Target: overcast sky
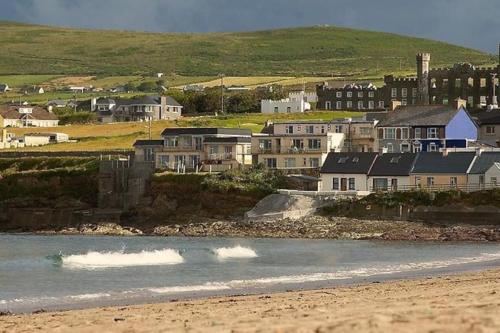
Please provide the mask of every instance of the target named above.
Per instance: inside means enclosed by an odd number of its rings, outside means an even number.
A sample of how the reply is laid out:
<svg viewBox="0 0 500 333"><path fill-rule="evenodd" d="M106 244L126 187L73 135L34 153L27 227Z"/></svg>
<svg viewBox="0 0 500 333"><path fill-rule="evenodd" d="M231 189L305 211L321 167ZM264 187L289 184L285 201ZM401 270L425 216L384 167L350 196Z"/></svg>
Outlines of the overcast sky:
<svg viewBox="0 0 500 333"><path fill-rule="evenodd" d="M496 53L500 39L500 0L306 0L0 0L0 20L10 20L63 26L167 32L200 32L257 30L275 28L326 24L391 32L441 40Z"/></svg>

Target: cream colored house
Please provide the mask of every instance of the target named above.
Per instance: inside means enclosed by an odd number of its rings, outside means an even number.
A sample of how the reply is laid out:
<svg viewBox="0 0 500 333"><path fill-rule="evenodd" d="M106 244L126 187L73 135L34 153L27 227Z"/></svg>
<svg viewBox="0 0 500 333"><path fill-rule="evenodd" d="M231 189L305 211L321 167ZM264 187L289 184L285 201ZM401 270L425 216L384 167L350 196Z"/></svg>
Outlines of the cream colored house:
<svg viewBox="0 0 500 333"><path fill-rule="evenodd" d="M251 131L244 129L220 128L168 128L163 131L161 140L140 140L134 143L136 160L154 162L157 169L166 169L180 172L189 171L222 171L251 165L252 161L251 154Z"/></svg>
<svg viewBox="0 0 500 333"><path fill-rule="evenodd" d="M292 121L288 122L267 124L265 133L254 134L252 138L252 152L254 164L261 164L268 168L277 169L297 169L320 168L323 164L329 152L341 151L344 144L345 135L342 133L334 133L331 126L326 122L320 121Z"/></svg>

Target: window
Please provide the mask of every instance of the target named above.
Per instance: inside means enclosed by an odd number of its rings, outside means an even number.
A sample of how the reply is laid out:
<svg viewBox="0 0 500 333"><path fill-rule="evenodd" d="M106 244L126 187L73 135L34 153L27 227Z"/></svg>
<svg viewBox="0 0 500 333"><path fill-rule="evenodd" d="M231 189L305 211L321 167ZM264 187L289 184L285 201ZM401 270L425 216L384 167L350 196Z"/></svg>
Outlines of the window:
<svg viewBox="0 0 500 333"><path fill-rule="evenodd" d="M442 83L443 88L448 88L448 79L444 79L443 78Z"/></svg>
<svg viewBox="0 0 500 333"><path fill-rule="evenodd" d="M480 87L482 88L486 87L486 78L481 78L480 81Z"/></svg>
<svg viewBox="0 0 500 333"><path fill-rule="evenodd" d="M448 96L443 96L443 100L442 104L444 105L448 105L449 103L449 101Z"/></svg>
<svg viewBox="0 0 500 333"><path fill-rule="evenodd" d="M388 186L388 182L387 178L374 178L373 181L373 189L376 191L382 191L387 190Z"/></svg>
<svg viewBox="0 0 500 333"><path fill-rule="evenodd" d="M372 91L371 90L368 94L369 97L372 98L374 97L374 92Z"/></svg>
<svg viewBox="0 0 500 333"><path fill-rule="evenodd" d="M336 92L336 96L337 98L341 98L342 97L342 93L343 92L340 91Z"/></svg>
<svg viewBox="0 0 500 333"><path fill-rule="evenodd" d="M296 166L296 159L294 158L285 158L284 163L285 161L285 168L295 168Z"/></svg>
<svg viewBox="0 0 500 333"><path fill-rule="evenodd" d="M434 143L430 143L428 147L429 148L429 152L435 152L439 149L436 148L438 148L436 144Z"/></svg>
<svg viewBox="0 0 500 333"><path fill-rule="evenodd" d="M495 133L495 126L486 126L486 134L489 135L494 135Z"/></svg>
<svg viewBox="0 0 500 333"><path fill-rule="evenodd" d="M473 107L474 101L474 97L472 96L468 96L467 101L467 103L469 107Z"/></svg>
<svg viewBox="0 0 500 333"><path fill-rule="evenodd" d="M394 150L393 144L392 143L388 143L386 149L387 147L387 152L390 153L392 153Z"/></svg>
<svg viewBox="0 0 500 333"><path fill-rule="evenodd" d="M200 156L196 155L191 155L190 158L190 162L189 166L194 169L196 169L196 167L200 165Z"/></svg>
<svg viewBox="0 0 500 333"><path fill-rule="evenodd" d="M291 124L290 126L286 126L286 129L285 130L287 134L293 134L294 132L294 128Z"/></svg>
<svg viewBox="0 0 500 333"><path fill-rule="evenodd" d="M372 130L370 127L360 127L359 129L361 137L362 136L371 136Z"/></svg>
<svg viewBox="0 0 500 333"><path fill-rule="evenodd" d="M397 88L392 88L391 91L391 96L392 98L396 98L397 96Z"/></svg>
<svg viewBox="0 0 500 333"><path fill-rule="evenodd" d="M429 128L428 131L428 138L433 139L439 138L438 137L438 129L436 128Z"/></svg>
<svg viewBox="0 0 500 333"><path fill-rule="evenodd" d="M325 109L329 110L333 107L331 107L331 102L330 101L326 101L325 104Z"/></svg>
<svg viewBox="0 0 500 333"><path fill-rule="evenodd" d="M490 180L491 185L495 187L497 186L497 177L491 177Z"/></svg>
<svg viewBox="0 0 500 333"><path fill-rule="evenodd" d="M172 137L170 138L166 138L165 141L165 146L168 147L178 147L178 137Z"/></svg>
<svg viewBox="0 0 500 333"><path fill-rule="evenodd" d="M150 162L155 160L154 156L154 152L153 148L146 148L144 151L144 160Z"/></svg>
<svg viewBox="0 0 500 333"><path fill-rule="evenodd" d="M358 92L358 98L363 98L363 92Z"/></svg>
<svg viewBox="0 0 500 333"><path fill-rule="evenodd" d="M308 142L308 148L312 150L317 150L321 149L321 140L319 139L309 139Z"/></svg>
<svg viewBox="0 0 500 333"><path fill-rule="evenodd" d="M342 110L342 102L341 101L337 101L336 104L336 109L340 110L341 108Z"/></svg>
<svg viewBox="0 0 500 333"><path fill-rule="evenodd" d="M422 145L420 144L414 144L413 147L413 152L416 153L421 152L422 150Z"/></svg>
<svg viewBox="0 0 500 333"><path fill-rule="evenodd" d="M264 150L271 150L272 148L272 144L271 140L259 140L259 149Z"/></svg>
<svg viewBox="0 0 500 333"><path fill-rule="evenodd" d="M407 92L407 88L402 88L402 97L405 98L408 96Z"/></svg>
<svg viewBox="0 0 500 333"><path fill-rule="evenodd" d="M401 152L410 152L410 145L408 144L401 144Z"/></svg>
<svg viewBox="0 0 500 333"><path fill-rule="evenodd" d="M291 107L287 107L287 113L291 113Z"/></svg>
<svg viewBox="0 0 500 333"><path fill-rule="evenodd" d="M394 128L385 128L384 131L384 139L396 139L396 129Z"/></svg>
<svg viewBox="0 0 500 333"><path fill-rule="evenodd" d="M173 158L175 158L175 166L176 170L177 168L185 166L185 162L186 160L185 156L181 155L177 155Z"/></svg>
<svg viewBox="0 0 500 333"><path fill-rule="evenodd" d="M409 139L409 128L402 128L401 131L401 137L404 141L405 140Z"/></svg>
<svg viewBox="0 0 500 333"><path fill-rule="evenodd" d="M209 154L211 155L215 155L218 154L218 146L216 145L210 145L209 148ZM211 156L213 157L215 156Z"/></svg>
<svg viewBox="0 0 500 333"><path fill-rule="evenodd" d="M417 97L417 88L412 88L412 97Z"/></svg>
<svg viewBox="0 0 500 333"><path fill-rule="evenodd" d="M321 126L321 133L324 134L325 132L325 126Z"/></svg>
<svg viewBox="0 0 500 333"><path fill-rule="evenodd" d="M416 176L415 179L415 185L419 187L421 186L421 178L420 176Z"/></svg>
<svg viewBox="0 0 500 333"><path fill-rule="evenodd" d="M352 101L347 101L347 109L352 109Z"/></svg>
<svg viewBox="0 0 500 333"><path fill-rule="evenodd" d="M368 103L368 109L372 110L373 108L374 110L374 101L371 101L371 99Z"/></svg>
<svg viewBox="0 0 500 333"><path fill-rule="evenodd" d="M333 180L332 189L338 191L339 189L339 179L337 178L333 178Z"/></svg>
<svg viewBox="0 0 500 333"><path fill-rule="evenodd" d="M343 126L341 125L335 125L334 131L336 132L334 133L343 133Z"/></svg>
<svg viewBox="0 0 500 333"><path fill-rule="evenodd" d="M292 148L298 149L302 149L304 148L304 144L302 139L296 139L292 140Z"/></svg>
<svg viewBox="0 0 500 333"><path fill-rule="evenodd" d="M279 113L279 108L278 107L274 107L274 113Z"/></svg>
<svg viewBox="0 0 500 333"><path fill-rule="evenodd" d="M310 158L309 161L309 166L313 168L318 168L320 165L319 158Z"/></svg>
<svg viewBox="0 0 500 333"><path fill-rule="evenodd" d="M309 134L313 134L314 132L314 126L312 125L308 125L304 128L306 128L306 133Z"/></svg>
<svg viewBox="0 0 500 333"><path fill-rule="evenodd" d="M363 101L358 101L358 109L363 109L364 108L364 104Z"/></svg>
<svg viewBox="0 0 500 333"><path fill-rule="evenodd" d="M415 128L414 137L416 139L421 139L421 128Z"/></svg>
<svg viewBox="0 0 500 333"><path fill-rule="evenodd" d="M450 186L452 187L456 187L457 185L457 177L450 177Z"/></svg>
<svg viewBox="0 0 500 333"><path fill-rule="evenodd" d="M355 178L349 178L348 185L349 190L355 190Z"/></svg>
<svg viewBox="0 0 500 333"><path fill-rule="evenodd" d="M381 108L384 108L385 106L385 105L384 101L379 101L378 105L380 109Z"/></svg>
<svg viewBox="0 0 500 333"><path fill-rule="evenodd" d="M405 106L407 105L407 99L405 98L403 98L401 102L402 105Z"/></svg>
<svg viewBox="0 0 500 333"><path fill-rule="evenodd" d="M434 186L434 177L427 177L427 186L430 187Z"/></svg>
<svg viewBox="0 0 500 333"><path fill-rule="evenodd" d="M160 155L158 161L160 168L168 168L169 166L169 156L167 155Z"/></svg>
<svg viewBox="0 0 500 333"><path fill-rule="evenodd" d="M277 162L276 158L265 158L264 161L265 166L268 168L275 169L277 166Z"/></svg>
<svg viewBox="0 0 500 333"><path fill-rule="evenodd" d="M455 86L456 88L460 88L461 86L461 80L462 79L459 78L455 79Z"/></svg>
<svg viewBox="0 0 500 333"><path fill-rule="evenodd" d="M350 98L352 97L352 92L350 91L347 92L347 97Z"/></svg>

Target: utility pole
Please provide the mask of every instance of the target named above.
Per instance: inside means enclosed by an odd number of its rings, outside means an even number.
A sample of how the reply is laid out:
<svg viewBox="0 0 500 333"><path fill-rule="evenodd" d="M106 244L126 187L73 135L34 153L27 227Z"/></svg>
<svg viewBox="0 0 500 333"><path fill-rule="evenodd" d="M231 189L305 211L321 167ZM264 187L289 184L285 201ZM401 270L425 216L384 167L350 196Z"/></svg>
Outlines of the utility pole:
<svg viewBox="0 0 500 333"><path fill-rule="evenodd" d="M226 76L222 73L220 74L219 74L221 81L221 113L224 114L224 76Z"/></svg>

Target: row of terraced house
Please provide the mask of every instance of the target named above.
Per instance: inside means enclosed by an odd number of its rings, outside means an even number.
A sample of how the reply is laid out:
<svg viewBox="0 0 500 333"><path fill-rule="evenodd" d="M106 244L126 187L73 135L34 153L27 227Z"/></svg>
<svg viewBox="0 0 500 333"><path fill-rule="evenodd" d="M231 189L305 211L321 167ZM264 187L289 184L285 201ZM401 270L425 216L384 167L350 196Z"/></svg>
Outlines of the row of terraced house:
<svg viewBox="0 0 500 333"><path fill-rule="evenodd" d="M359 119L338 119L330 121L314 120L301 121L267 122L260 133L253 133L249 130L238 128L166 128L159 140L140 140L135 143L136 160L153 162L157 169L179 172L215 172L258 165L273 169L280 169L290 173L319 175L319 170L328 171L329 159L332 154L359 154L358 158L362 160L369 155L380 163L393 154L403 155L402 161L411 160L411 166L425 164L439 167L440 163L437 158L425 160L423 156L435 156L461 154L474 157L481 151L496 152L499 148L495 122L500 119L500 110L486 111L476 118L471 116L464 106L464 101L457 100L454 105L403 106L394 104L393 111L370 113ZM402 180L397 177L374 181L371 177L377 176L376 171L382 167L362 171L364 181L357 177L339 176L336 185L329 179L324 179L322 187L325 191L344 190L367 191L383 188L407 188L418 186L468 186L470 178L466 168L459 172L460 176L451 174L445 182L441 176L416 176L415 169L411 168L414 177L410 179L410 168ZM482 180L482 184L495 183L493 175L490 180ZM445 159L444 165L455 165L449 159Z"/></svg>

